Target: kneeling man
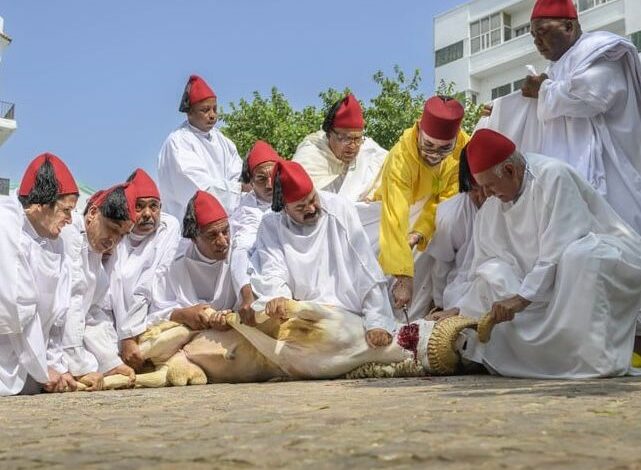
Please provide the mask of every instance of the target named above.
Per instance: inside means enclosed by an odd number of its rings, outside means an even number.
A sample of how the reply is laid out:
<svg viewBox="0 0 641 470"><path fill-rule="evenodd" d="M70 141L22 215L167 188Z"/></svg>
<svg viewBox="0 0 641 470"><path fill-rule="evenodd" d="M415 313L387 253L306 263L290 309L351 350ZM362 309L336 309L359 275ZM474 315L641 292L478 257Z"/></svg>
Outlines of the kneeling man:
<svg viewBox="0 0 641 470"><path fill-rule="evenodd" d="M281 161L276 164L272 208L274 212L264 216L259 229L252 263L256 272L252 275L251 286L258 297L254 310L264 309L267 316L278 317L284 315L286 299L308 301L340 307L363 317L367 341L371 347L387 346L391 341L395 323L387 289L386 279L378 263L352 204L340 196L316 190L310 178L302 167L294 162Z"/></svg>
<svg viewBox="0 0 641 470"><path fill-rule="evenodd" d="M478 342L475 334L469 334L462 351L463 357L485 365L490 371L506 376L548 378L585 378L623 375L628 371L633 347L636 320L641 301L641 239L576 171L564 163L536 154L521 155L507 137L488 129L476 131L468 147L468 162L474 178L490 197L478 212L474 230L474 258L471 269L472 283L469 291L457 304L461 314L477 317L490 311L494 322L503 322L495 327L490 342L484 345Z"/></svg>
<svg viewBox="0 0 641 470"><path fill-rule="evenodd" d="M61 344L65 313L69 305L69 293L70 275L62 241L59 236L63 227L71 222L71 214L78 200L78 188L67 166L55 155L45 153L33 160L27 168L18 191L18 198L0 195L0 250L3 265L0 271L0 395L33 394L42 390L60 392L75 389L75 383L62 356Z"/></svg>
<svg viewBox="0 0 641 470"><path fill-rule="evenodd" d="M224 317L225 312L237 306L239 287L233 284L230 263L230 226L227 213L219 201L210 193L198 190L188 203L183 221L182 238L176 253L176 258L163 278L154 288L154 298L147 324L149 325L168 320L183 324L194 330L213 328L227 329Z"/></svg>

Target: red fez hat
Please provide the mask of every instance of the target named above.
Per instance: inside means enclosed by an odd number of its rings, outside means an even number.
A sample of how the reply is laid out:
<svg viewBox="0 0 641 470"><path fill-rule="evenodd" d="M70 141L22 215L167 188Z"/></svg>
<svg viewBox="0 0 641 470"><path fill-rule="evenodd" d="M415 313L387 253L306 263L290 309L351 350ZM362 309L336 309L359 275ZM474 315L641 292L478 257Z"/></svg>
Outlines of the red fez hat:
<svg viewBox="0 0 641 470"><path fill-rule="evenodd" d="M123 189L126 201L129 219L134 223L136 220L136 213L135 206L136 208L137 191L136 187L130 183L125 183L123 184L119 184L105 190L98 191L88 200L88 205L94 205L99 208L104 204L108 196L114 191L119 188Z"/></svg>
<svg viewBox="0 0 641 470"><path fill-rule="evenodd" d="M133 177L129 182L135 186L138 198L153 198L160 199L159 191L156 184L146 171L139 168L135 170Z"/></svg>
<svg viewBox="0 0 641 470"><path fill-rule="evenodd" d="M201 228L211 223L219 221L228 218L228 215L223 207L217 199L211 194L205 191L198 190L195 196L193 205L196 222L199 228Z"/></svg>
<svg viewBox="0 0 641 470"><path fill-rule="evenodd" d="M364 129L364 122L362 109L357 99L351 93L343 99L336 112L332 125L337 128L360 129Z"/></svg>
<svg viewBox="0 0 641 470"><path fill-rule="evenodd" d="M283 198L284 203L291 203L302 199L310 194L314 188L312 180L300 164L296 162L282 160L276 164L274 171L274 175L279 175Z"/></svg>
<svg viewBox="0 0 641 470"><path fill-rule="evenodd" d="M180 105L179 110L181 112L188 112L190 105L194 104L209 98L216 98L216 94L214 92L202 78L196 75L191 75L186 85Z"/></svg>
<svg viewBox="0 0 641 470"><path fill-rule="evenodd" d="M473 135L467 147L467 158L471 174L479 174L501 163L506 160L513 154L516 149L515 144L509 139L503 135L491 129L484 128L476 131Z"/></svg>
<svg viewBox="0 0 641 470"><path fill-rule="evenodd" d="M577 12L572 0L537 0L531 14L531 20L541 18L553 18L576 19L578 18Z"/></svg>
<svg viewBox="0 0 641 470"><path fill-rule="evenodd" d="M73 194L78 194L79 190L71 173L63 161L58 157L50 153L43 153L35 158L29 165L26 170L21 182L18 193L19 196L28 196L35 186L37 173L42 165L47 161L51 164L58 184L58 196Z"/></svg>
<svg viewBox="0 0 641 470"><path fill-rule="evenodd" d="M254 145L248 154L247 158L248 166L250 173L253 173L254 169L261 164L268 162L277 162L281 160L281 158L277 152L273 148L270 144L259 139Z"/></svg>
<svg viewBox="0 0 641 470"><path fill-rule="evenodd" d="M459 131L461 122L464 115L464 107L456 100L437 96L429 98L425 103L424 109L420 123L421 129L429 136L436 139L445 140L450 140L456 137Z"/></svg>

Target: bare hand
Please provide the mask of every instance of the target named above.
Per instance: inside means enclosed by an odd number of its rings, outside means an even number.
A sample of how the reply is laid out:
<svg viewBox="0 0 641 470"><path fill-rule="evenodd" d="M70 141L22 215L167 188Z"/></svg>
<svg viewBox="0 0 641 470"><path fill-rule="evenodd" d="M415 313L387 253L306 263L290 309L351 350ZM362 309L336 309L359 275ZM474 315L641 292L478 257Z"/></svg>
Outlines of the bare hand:
<svg viewBox="0 0 641 470"><path fill-rule="evenodd" d="M454 316L459 315L459 308L453 308L446 310L434 310L426 315L425 319L429 321L433 321L437 322L446 318Z"/></svg>
<svg viewBox="0 0 641 470"><path fill-rule="evenodd" d="M518 295L507 299L496 302L492 305L491 314L493 323L499 323L513 320L515 314L525 309L531 302Z"/></svg>
<svg viewBox="0 0 641 470"><path fill-rule="evenodd" d="M548 77L545 73L538 75L527 75L521 89L522 95L525 97L533 98L537 99L541 85Z"/></svg>
<svg viewBox="0 0 641 470"><path fill-rule="evenodd" d="M55 393L59 393L76 390L76 383L73 377L68 373L61 373L57 372L54 368L48 367L48 373L49 381L44 384L43 388L46 392Z"/></svg>
<svg viewBox="0 0 641 470"><path fill-rule="evenodd" d="M78 378L78 382L79 382L87 386L86 391L98 391L103 389L104 385L104 378L103 374L96 372L92 372Z"/></svg>
<svg viewBox="0 0 641 470"><path fill-rule="evenodd" d="M193 330L203 330L209 328L209 317L212 309L210 305L206 304L198 304L190 307L183 308L174 310L171 315L170 320L183 324Z"/></svg>
<svg viewBox="0 0 641 470"><path fill-rule="evenodd" d="M423 235L417 232L411 232L408 236L408 243L411 250L423 240Z"/></svg>
<svg viewBox="0 0 641 470"><path fill-rule="evenodd" d="M214 313L210 315L209 320L209 327L221 331L225 331L231 328L227 323L226 319L226 315L232 311L230 310L226 310L222 311L214 311Z"/></svg>
<svg viewBox="0 0 641 470"><path fill-rule="evenodd" d="M484 104L481 110L481 116L486 117L487 117L491 116L493 108L493 103L487 103L485 104Z"/></svg>
<svg viewBox="0 0 641 470"><path fill-rule="evenodd" d="M392 289L392 294L394 298L394 308L401 308L411 303L412 296L413 292L413 278L406 276L396 276L396 280Z"/></svg>
<svg viewBox="0 0 641 470"><path fill-rule="evenodd" d="M129 381L128 386L132 388L135 384L136 377L134 369L125 364L121 364L108 371L103 375L107 376L118 375L122 375L128 377Z"/></svg>
<svg viewBox="0 0 641 470"><path fill-rule="evenodd" d="M252 305L255 299L250 285L245 285L241 290L241 295L242 301L238 312L242 323L251 326L256 326L255 312L252 307Z"/></svg>
<svg viewBox="0 0 641 470"><path fill-rule="evenodd" d="M366 341L370 347L374 348L387 346L391 343L392 339L392 335L383 329L379 328L375 328L367 331L366 334Z"/></svg>
<svg viewBox="0 0 641 470"><path fill-rule="evenodd" d="M286 306L289 299L282 297L278 297L280 298L275 298L269 301L266 305L264 313L270 317L285 320L287 319L287 315Z"/></svg>
<svg viewBox="0 0 641 470"><path fill-rule="evenodd" d="M132 368L137 371L141 369L143 365L145 360L142 354L138 344L135 338L126 338L121 341L121 357L124 363Z"/></svg>

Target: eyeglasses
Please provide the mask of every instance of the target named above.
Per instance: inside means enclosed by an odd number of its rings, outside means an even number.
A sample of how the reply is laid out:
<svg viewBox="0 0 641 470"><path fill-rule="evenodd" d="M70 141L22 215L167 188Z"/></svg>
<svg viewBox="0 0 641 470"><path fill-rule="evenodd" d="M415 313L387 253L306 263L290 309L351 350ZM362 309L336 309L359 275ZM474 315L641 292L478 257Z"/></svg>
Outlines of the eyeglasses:
<svg viewBox="0 0 641 470"><path fill-rule="evenodd" d="M332 129L332 134L334 134L337 140L342 144L347 144L351 143L355 145L359 145L363 143L365 139L365 137L361 135L361 136L350 137L350 136L343 134L341 134L333 130Z"/></svg>
<svg viewBox="0 0 641 470"><path fill-rule="evenodd" d="M455 139L448 144L440 146L432 144L432 143L426 140L422 133L419 133L419 144L421 153L431 155L444 156L452 152L456 144L457 139Z"/></svg>

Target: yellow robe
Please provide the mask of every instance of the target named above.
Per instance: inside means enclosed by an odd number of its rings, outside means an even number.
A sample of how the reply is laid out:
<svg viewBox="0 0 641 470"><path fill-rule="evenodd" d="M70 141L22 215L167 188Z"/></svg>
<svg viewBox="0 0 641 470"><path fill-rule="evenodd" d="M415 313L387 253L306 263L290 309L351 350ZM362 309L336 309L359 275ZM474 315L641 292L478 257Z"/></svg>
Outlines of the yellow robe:
<svg viewBox="0 0 641 470"><path fill-rule="evenodd" d="M374 194L374 200L382 200L382 209L380 231L380 250L379 261L384 272L389 275L403 275L413 277L414 271L413 256L408 244L407 237L410 232L417 232L424 236L417 248L423 252L432 236L435 229L436 206L440 202L453 196L458 193L458 177L460 153L469 140L469 136L462 130L459 131L455 147L452 152L437 166L430 166L423 162L419 156L417 140L418 123L405 131L395 146L390 150L382 170L381 185ZM425 204L412 229L409 231L409 215L411 205L426 198Z"/></svg>

